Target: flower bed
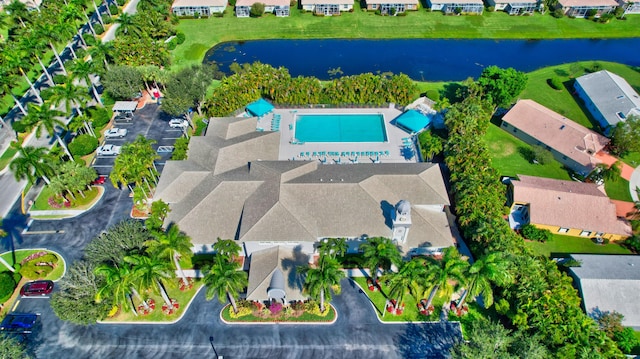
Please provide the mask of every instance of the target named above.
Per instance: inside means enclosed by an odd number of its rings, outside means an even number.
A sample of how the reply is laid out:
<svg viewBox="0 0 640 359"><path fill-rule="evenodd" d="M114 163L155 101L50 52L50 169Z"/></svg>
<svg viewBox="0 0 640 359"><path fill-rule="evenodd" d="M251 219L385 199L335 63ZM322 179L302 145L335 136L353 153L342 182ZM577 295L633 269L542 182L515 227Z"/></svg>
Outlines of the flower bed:
<svg viewBox="0 0 640 359"><path fill-rule="evenodd" d="M312 300L304 302L296 302L286 305L279 302L274 302L266 304L252 301L240 301L237 303L238 313L234 313L231 305L227 305L222 312L223 319L230 322L332 322L336 316L335 310L329 303L325 303L325 311L320 313L318 302Z"/></svg>

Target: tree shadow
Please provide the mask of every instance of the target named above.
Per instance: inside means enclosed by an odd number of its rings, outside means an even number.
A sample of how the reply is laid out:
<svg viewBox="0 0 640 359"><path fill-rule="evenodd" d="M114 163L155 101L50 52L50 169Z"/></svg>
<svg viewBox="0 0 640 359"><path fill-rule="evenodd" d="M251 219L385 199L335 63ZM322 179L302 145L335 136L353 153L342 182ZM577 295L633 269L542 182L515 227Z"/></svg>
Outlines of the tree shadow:
<svg viewBox="0 0 640 359"><path fill-rule="evenodd" d="M281 262L282 267L285 271L286 279L289 287L298 289L302 292L305 281L305 279L298 269L299 267L304 266L309 264L309 256L302 252L302 245L297 245L293 250L293 257L283 258Z"/></svg>
<svg viewBox="0 0 640 359"><path fill-rule="evenodd" d="M526 161L533 164L536 158L535 152L530 148L528 147L518 147L518 151L519 153Z"/></svg>
<svg viewBox="0 0 640 359"><path fill-rule="evenodd" d="M393 339L400 352L400 356L404 358L449 358L448 353L451 347L462 339L462 335L459 323L447 322L440 322L436 323L409 323L406 328L405 332Z"/></svg>
<svg viewBox="0 0 640 359"><path fill-rule="evenodd" d="M467 87L459 83L450 82L450 83L445 84L443 88L440 92L440 98L446 97L452 103L458 102L462 100L462 94Z"/></svg>

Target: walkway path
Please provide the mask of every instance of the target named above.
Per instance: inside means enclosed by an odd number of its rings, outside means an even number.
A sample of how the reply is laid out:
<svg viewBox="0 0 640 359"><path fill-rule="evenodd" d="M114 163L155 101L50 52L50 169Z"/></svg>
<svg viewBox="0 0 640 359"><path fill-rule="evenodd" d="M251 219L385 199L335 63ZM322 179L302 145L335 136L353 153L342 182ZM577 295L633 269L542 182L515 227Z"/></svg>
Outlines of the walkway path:
<svg viewBox="0 0 640 359"><path fill-rule="evenodd" d="M600 151L594 156L600 160L604 163L609 166L613 165L615 162L620 161L620 159L604 151ZM630 181L632 173L634 172L634 168L623 162L621 162L623 165L621 171L621 177L629 181Z"/></svg>

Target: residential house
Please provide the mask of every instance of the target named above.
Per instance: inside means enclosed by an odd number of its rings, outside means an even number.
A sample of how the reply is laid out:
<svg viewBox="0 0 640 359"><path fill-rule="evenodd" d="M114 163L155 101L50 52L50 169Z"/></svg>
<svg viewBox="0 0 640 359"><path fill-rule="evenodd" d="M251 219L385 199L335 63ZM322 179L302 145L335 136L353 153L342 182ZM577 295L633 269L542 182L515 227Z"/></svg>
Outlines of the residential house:
<svg viewBox="0 0 640 359"><path fill-rule="evenodd" d="M612 13L619 4L616 0L558 0L558 3L566 16L581 18L587 17L592 10L595 14L595 17L599 17L605 14Z"/></svg>
<svg viewBox="0 0 640 359"><path fill-rule="evenodd" d="M265 9L264 14L271 13L279 17L288 17L290 13L290 0L262 0L258 1L254 0L237 0L235 7L236 17L249 17L251 8L254 3L261 3L265 5Z"/></svg>
<svg viewBox="0 0 640 359"><path fill-rule="evenodd" d="M366 0L366 9L370 11L375 11L380 10L380 13L385 15L401 13L412 10L418 10L418 0Z"/></svg>
<svg viewBox="0 0 640 359"><path fill-rule="evenodd" d="M487 5L494 7L495 11L504 11L511 15L517 15L532 14L539 8L540 4L539 0L519 0L515 1L509 0L487 0Z"/></svg>
<svg viewBox="0 0 640 359"><path fill-rule="evenodd" d="M508 203L511 209L509 220L511 227L516 229L526 224L531 224L542 229L547 229L554 233L571 236L604 238L614 241L622 240L632 235L631 227L625 219L617 217L615 206L603 192L599 190L596 184L519 175L519 180L509 180Z"/></svg>
<svg viewBox="0 0 640 359"><path fill-rule="evenodd" d="M484 4L482 0L427 0L427 4L429 9L433 11L441 11L446 14L468 14L481 15L484 8Z"/></svg>
<svg viewBox="0 0 640 359"><path fill-rule="evenodd" d="M227 5L227 0L175 0L172 5L171 8L172 13L178 16L200 16L207 17L217 13L223 13Z"/></svg>
<svg viewBox="0 0 640 359"><path fill-rule="evenodd" d="M640 97L636 91L630 86L628 82L621 77L606 70L596 72L584 75L576 79L574 86L577 94L584 101L585 105L591 114L605 131L605 133L609 133L612 128L616 126L618 122L623 121L630 115L640 116Z"/></svg>
<svg viewBox="0 0 640 359"><path fill-rule="evenodd" d="M640 14L640 2L636 1L626 1L622 0L620 1L621 5L625 8L625 10L624 14Z"/></svg>
<svg viewBox="0 0 640 359"><path fill-rule="evenodd" d="M570 169L584 176L588 175L601 161L595 157L596 153L602 150L609 142L607 138L578 124L532 100L525 99L517 102L503 117L502 128L510 132L515 136L532 145L542 146L551 151L555 159Z"/></svg>
<svg viewBox="0 0 640 359"><path fill-rule="evenodd" d="M300 0L301 5L303 10L312 12L315 14L320 14L325 16L329 16L340 15L341 12L348 11L352 11L354 2L347 0Z"/></svg>
<svg viewBox="0 0 640 359"><path fill-rule="evenodd" d="M569 267L569 273L574 280L574 284L577 288L582 299L582 307L589 316L596 317L603 313L615 311L623 315L622 325L632 327L635 331L640 330L640 301L637 300L637 296L640 291L640 256L634 255L609 255L587 254L572 254L571 257L582 264L577 267Z"/></svg>

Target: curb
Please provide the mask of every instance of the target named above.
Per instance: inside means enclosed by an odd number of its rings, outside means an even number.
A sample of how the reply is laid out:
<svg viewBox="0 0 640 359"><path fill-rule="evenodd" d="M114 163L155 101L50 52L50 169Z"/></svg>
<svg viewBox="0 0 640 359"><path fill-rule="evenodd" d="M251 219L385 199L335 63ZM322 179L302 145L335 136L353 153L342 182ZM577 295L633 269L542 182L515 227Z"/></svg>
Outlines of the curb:
<svg viewBox="0 0 640 359"><path fill-rule="evenodd" d="M67 263L63 256L63 255L56 251L50 249L44 248L26 248L24 249L16 249L15 252L22 251L47 251L53 253L58 256L61 260L63 265L64 265L64 270L60 278L55 280L51 280L54 282L57 282L61 280L65 276L68 269ZM5 251L7 252L0 253L0 256L5 254L7 253L11 253L11 251Z"/></svg>
<svg viewBox="0 0 640 359"><path fill-rule="evenodd" d="M329 304L336 314L335 317L332 321L326 322L308 322L286 321L260 322L231 322L227 321L223 318L222 313L230 304L225 305L220 311L219 315L220 319L224 324L229 325L281 325L279 324L286 325L330 325L335 324L339 316L338 310L330 303Z"/></svg>
<svg viewBox="0 0 640 359"><path fill-rule="evenodd" d="M68 215L60 214L61 218L38 218L38 213L43 211L36 211L35 215L32 211L28 211L30 218L34 220L62 220L76 217L81 215L94 208L100 201L104 195L106 191L104 187L97 185L92 186L98 188L99 194L97 198L93 204L89 208L82 210L77 210L77 213ZM56 215L55 213L45 214L48 215ZM55 212L55 210L51 210L51 212Z"/></svg>
<svg viewBox="0 0 640 359"><path fill-rule="evenodd" d="M198 294L205 286L203 283L196 291L193 296L191 300L187 303L181 315L173 320L169 321L158 322L148 321L97 321L98 324L109 325L120 325L124 324L129 325L168 325L175 324L182 319L189 309L191 305L195 298Z"/></svg>

